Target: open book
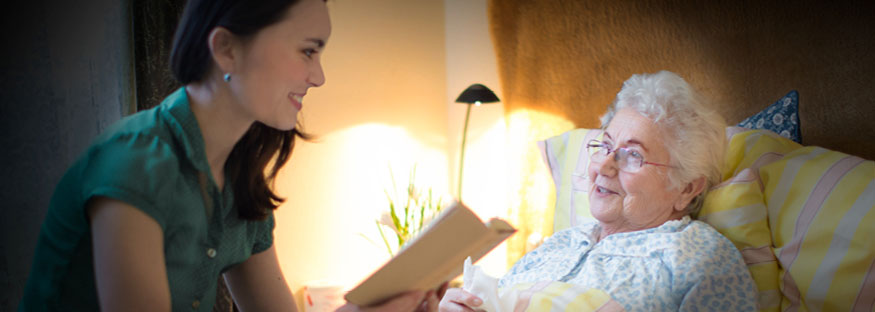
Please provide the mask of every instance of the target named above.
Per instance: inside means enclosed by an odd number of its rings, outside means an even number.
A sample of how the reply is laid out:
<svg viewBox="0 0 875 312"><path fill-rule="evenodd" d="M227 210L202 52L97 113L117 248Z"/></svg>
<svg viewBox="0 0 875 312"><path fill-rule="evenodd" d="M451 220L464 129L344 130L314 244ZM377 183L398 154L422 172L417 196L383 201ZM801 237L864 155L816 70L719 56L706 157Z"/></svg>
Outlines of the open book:
<svg viewBox="0 0 875 312"><path fill-rule="evenodd" d="M465 259L470 256L475 262L516 231L507 221L493 218L485 224L469 209L462 204L457 202L441 212L438 218L432 221L427 229L413 240L394 257L356 287L346 294L345 298L348 302L362 306L374 305L406 291L435 289L444 282L459 276L462 272Z"/></svg>

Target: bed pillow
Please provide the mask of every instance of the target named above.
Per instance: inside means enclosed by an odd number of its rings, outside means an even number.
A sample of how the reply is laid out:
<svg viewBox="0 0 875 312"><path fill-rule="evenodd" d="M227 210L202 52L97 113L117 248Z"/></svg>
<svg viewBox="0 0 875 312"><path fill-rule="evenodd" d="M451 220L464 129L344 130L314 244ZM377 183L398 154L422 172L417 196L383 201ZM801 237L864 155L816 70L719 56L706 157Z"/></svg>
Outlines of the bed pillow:
<svg viewBox="0 0 875 312"><path fill-rule="evenodd" d="M593 219L589 209L587 181L585 177L589 156L584 147L588 141L596 138L602 132L597 129L574 129L557 136L538 142L543 158L547 163L553 179L556 192L556 200L554 215L553 233Z"/></svg>
<svg viewBox="0 0 875 312"><path fill-rule="evenodd" d="M763 110L740 122L737 126L752 129L762 129L769 130L801 144L801 129L798 111L798 91L792 90L782 98Z"/></svg>
<svg viewBox="0 0 875 312"><path fill-rule="evenodd" d="M722 171L723 182L713 187L706 196L703 205L696 218L711 225L730 240L741 253L758 289L758 303L761 311L778 311L782 297L779 287L778 278L780 270L773 251L773 243L769 226L762 182L759 178L758 168L781 159L787 154L802 146L768 131L758 130L749 131L743 128L731 127L726 130L728 143Z"/></svg>
<svg viewBox="0 0 875 312"><path fill-rule="evenodd" d="M764 202L768 210L769 225L772 235L775 255L781 268L778 282L783 296L781 310L804 308L810 311L872 311L875 306L875 226L875 162L839 152L810 145L793 151L780 160L760 167L759 172L763 185Z"/></svg>
<svg viewBox="0 0 875 312"><path fill-rule="evenodd" d="M768 131L758 130L740 132L736 127L727 131L730 137L724 172L725 181L710 191L697 218L712 225L738 247L759 289L760 309L764 311L799 309L831 311L872 310L875 287L875 245L870 243L875 234L875 179L875 162L814 146L804 147Z"/></svg>

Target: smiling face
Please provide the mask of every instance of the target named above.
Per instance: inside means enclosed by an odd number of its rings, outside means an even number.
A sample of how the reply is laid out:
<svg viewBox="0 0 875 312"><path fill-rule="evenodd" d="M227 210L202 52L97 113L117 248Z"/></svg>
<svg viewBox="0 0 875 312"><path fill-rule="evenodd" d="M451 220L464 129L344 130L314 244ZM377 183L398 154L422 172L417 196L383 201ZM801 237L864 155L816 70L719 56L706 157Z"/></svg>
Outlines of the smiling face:
<svg viewBox="0 0 875 312"><path fill-rule="evenodd" d="M620 170L614 158L614 154L610 154L604 161L591 163L588 169L588 177L591 184L590 195L590 209L592 214L601 224L603 231L602 237L608 234L641 230L658 226L669 220L682 217L685 197L681 189L671 187L667 171L673 168L651 165L645 165L636 172L628 172ZM658 126L648 118L628 107L618 111L605 131L603 141L615 148L625 148L638 153L648 162L670 164L669 153L662 140L663 135Z"/></svg>
<svg viewBox="0 0 875 312"><path fill-rule="evenodd" d="M303 107L303 99L309 88L321 86L326 80L320 63L322 49L330 34L330 23L326 3L322 0L303 0L292 6L280 21L263 29L237 47L240 57L234 61L231 85L232 92L241 106L242 113L248 117L278 130L289 130L295 127L298 113Z"/></svg>

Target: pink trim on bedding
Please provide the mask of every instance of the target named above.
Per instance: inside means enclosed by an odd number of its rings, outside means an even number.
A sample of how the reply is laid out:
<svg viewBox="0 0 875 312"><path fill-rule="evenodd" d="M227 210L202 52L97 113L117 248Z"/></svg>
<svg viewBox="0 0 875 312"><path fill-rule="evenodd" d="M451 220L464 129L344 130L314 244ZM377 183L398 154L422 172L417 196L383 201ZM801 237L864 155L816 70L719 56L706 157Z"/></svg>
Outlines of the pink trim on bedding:
<svg viewBox="0 0 875 312"><path fill-rule="evenodd" d="M796 311L799 307L801 294L790 273L790 269L798 255L803 241L812 222L818 213L824 202L830 193L844 175L854 167L863 162L863 159L852 156L847 156L832 165L820 179L816 184L810 195L803 206L796 223L794 234L791 241L783 247L778 256L781 265L785 268L784 281L784 294L790 302L790 306L784 311Z"/></svg>
<svg viewBox="0 0 875 312"><path fill-rule="evenodd" d="M872 311L875 306L875 261L873 261L863 281L863 284L852 307L852 311L856 312L859 311Z"/></svg>
<svg viewBox="0 0 875 312"><path fill-rule="evenodd" d="M726 128L726 135L727 141L730 141L733 136L739 133L740 133L751 130L751 129L744 128L742 127L731 126Z"/></svg>
<svg viewBox="0 0 875 312"><path fill-rule="evenodd" d="M741 183L751 182L759 179L758 175L755 169L749 168L745 168L729 179L722 182L711 188L711 190L719 189L720 188L731 185Z"/></svg>
<svg viewBox="0 0 875 312"><path fill-rule="evenodd" d="M585 144L599 135L601 131L594 131L592 130L587 132L582 143L583 144L580 148L578 160L577 165L574 172L578 174L581 165L581 161L585 161L587 164L583 169L584 173L583 177L585 182L587 177L588 171L588 153L585 148ZM572 189L572 195L570 199L569 215L570 217L570 224L573 228L577 226L577 219L575 200L575 196L573 196L574 186L573 184ZM572 174L572 184L575 178L574 179L575 174ZM586 191L590 191L587 188Z"/></svg>
<svg viewBox="0 0 875 312"><path fill-rule="evenodd" d="M615 301L611 298L610 300L597 309L596 308L596 312L606 312L625 311L624 307L622 305Z"/></svg>
<svg viewBox="0 0 875 312"><path fill-rule="evenodd" d="M750 167L757 171L757 180L759 184L761 191L765 189L761 179L759 179L758 170L760 167L765 166L781 159L784 157L784 154L781 154L773 152L768 152L761 155Z"/></svg>
<svg viewBox="0 0 875 312"><path fill-rule="evenodd" d="M520 293L516 304L514 308L514 312L523 312L529 307L531 297L537 292L543 289L551 283L551 281L542 281L536 283L528 289L525 290Z"/></svg>
<svg viewBox="0 0 875 312"><path fill-rule="evenodd" d="M751 265L761 263L769 262L777 260L770 246L764 246L760 247L751 247L740 250L746 265Z"/></svg>
<svg viewBox="0 0 875 312"><path fill-rule="evenodd" d="M591 140L596 138L602 131L594 129L589 131L588 131L582 140L574 172L578 173L582 171L585 174L588 168L589 157L588 152L586 149L586 144Z"/></svg>
<svg viewBox="0 0 875 312"><path fill-rule="evenodd" d="M540 151L542 157L548 169L550 169L553 180L555 185L557 185L556 189L558 197L560 178L560 172L555 155L549 152L548 141L544 140L545 141L538 141L537 144Z"/></svg>
<svg viewBox="0 0 875 312"><path fill-rule="evenodd" d="M576 194L581 192L589 194L589 190L587 186L590 185L586 179L588 178L584 176L580 176L576 174L572 174L572 187L571 192L569 212L570 226L575 228L578 224L578 219L576 211Z"/></svg>
<svg viewBox="0 0 875 312"><path fill-rule="evenodd" d="M784 286L782 292L785 298L787 298L790 304L783 312L797 311L799 309L800 295L798 288L790 275L789 270L785 270L784 275Z"/></svg>
<svg viewBox="0 0 875 312"><path fill-rule="evenodd" d="M758 173L759 168L779 160L785 155L773 152L768 152L761 155L747 168L742 169L731 178L713 187L712 190L734 184L754 181L758 181L761 191L764 187Z"/></svg>

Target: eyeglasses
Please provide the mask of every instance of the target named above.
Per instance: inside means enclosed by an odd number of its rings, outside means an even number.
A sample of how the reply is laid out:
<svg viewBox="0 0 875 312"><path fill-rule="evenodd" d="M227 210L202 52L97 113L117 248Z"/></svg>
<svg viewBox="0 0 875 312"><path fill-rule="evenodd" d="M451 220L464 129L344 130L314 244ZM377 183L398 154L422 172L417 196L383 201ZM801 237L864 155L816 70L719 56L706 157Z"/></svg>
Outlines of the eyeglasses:
<svg viewBox="0 0 875 312"><path fill-rule="evenodd" d="M609 143L593 139L589 141L586 147L593 162L602 162L608 159L608 156L613 153L614 157L613 158L620 170L633 173L638 171L646 164L665 167L674 167L670 165L650 162L645 161L643 155L634 150L623 148L614 149Z"/></svg>

